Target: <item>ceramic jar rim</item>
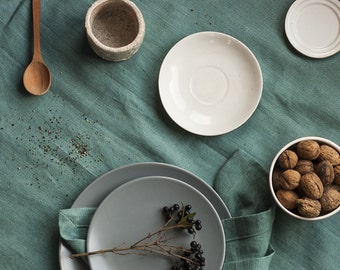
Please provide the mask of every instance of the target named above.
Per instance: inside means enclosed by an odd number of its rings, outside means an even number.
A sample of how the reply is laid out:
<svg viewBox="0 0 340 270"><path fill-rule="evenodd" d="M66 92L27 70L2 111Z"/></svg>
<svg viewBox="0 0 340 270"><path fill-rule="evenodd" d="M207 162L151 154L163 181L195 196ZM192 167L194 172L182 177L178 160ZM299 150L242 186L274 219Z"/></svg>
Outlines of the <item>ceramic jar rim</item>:
<svg viewBox="0 0 340 270"><path fill-rule="evenodd" d="M103 50L113 53L118 53L127 51L135 47L137 43L141 42L143 40L145 32L145 24L142 13L136 5L130 0L99 0L94 2L87 12L85 20L85 26L87 33L91 38L95 44ZM126 45L118 47L111 47L106 45L99 41L97 37L94 34L92 30L93 15L96 10L102 8L111 3L120 3L120 2L125 4L129 8L133 11L133 14L137 20L138 24L138 31L136 36L133 41Z"/></svg>

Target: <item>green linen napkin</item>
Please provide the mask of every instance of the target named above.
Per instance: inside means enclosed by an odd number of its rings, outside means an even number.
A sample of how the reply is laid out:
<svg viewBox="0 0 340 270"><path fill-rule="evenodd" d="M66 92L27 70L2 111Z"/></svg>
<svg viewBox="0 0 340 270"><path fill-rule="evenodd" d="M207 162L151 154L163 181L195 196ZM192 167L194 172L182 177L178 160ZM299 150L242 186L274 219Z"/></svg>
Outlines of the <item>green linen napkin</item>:
<svg viewBox="0 0 340 270"><path fill-rule="evenodd" d="M88 229L89 225L94 214L97 208L85 207L83 208L74 208L61 210L59 214L59 225L60 235L62 239L64 239L71 249L76 253L81 253L86 251L86 241Z"/></svg>
<svg viewBox="0 0 340 270"><path fill-rule="evenodd" d="M214 188L221 197L228 207L233 218L222 220L226 238L226 252L224 269L254 269L263 270L268 269L274 252L269 242L271 237L272 227L275 217L275 207L273 206L268 183L268 175L263 167L261 167L252 156L242 150L237 150L221 169L217 175Z"/></svg>
<svg viewBox="0 0 340 270"><path fill-rule="evenodd" d="M226 237L226 255L223 269L254 269L263 270L268 269L274 252L269 242L271 236L272 226L275 215L275 209L271 205L271 201L268 197L269 191L265 185L267 177L264 169L248 154L240 150L234 153L219 172L215 181L215 188L225 202L234 218L221 220L223 225ZM86 239L88 226L96 209L94 208L75 208L71 209L65 209L60 211L59 222L60 235L76 253L83 253L86 249Z"/></svg>

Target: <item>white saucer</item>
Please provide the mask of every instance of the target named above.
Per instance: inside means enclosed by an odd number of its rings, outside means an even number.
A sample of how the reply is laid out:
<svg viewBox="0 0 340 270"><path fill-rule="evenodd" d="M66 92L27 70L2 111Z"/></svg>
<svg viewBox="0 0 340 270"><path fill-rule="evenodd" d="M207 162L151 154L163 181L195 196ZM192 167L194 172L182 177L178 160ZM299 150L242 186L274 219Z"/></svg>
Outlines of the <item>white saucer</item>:
<svg viewBox="0 0 340 270"><path fill-rule="evenodd" d="M181 40L168 52L161 66L159 77L159 87L160 95L164 108L172 119L180 126L188 131L196 134L209 136L220 135L232 131L244 123L254 112L261 98L263 82L261 69L257 60L253 54L243 43L228 35L216 32L200 32L188 36Z"/></svg>
<svg viewBox="0 0 340 270"><path fill-rule="evenodd" d="M192 204L192 213L196 212L195 219L202 220L202 228L194 237L185 231L178 231L167 234L170 239L168 245L185 247L190 248L190 243L193 239L201 244L208 269L222 269L225 251L225 241L224 232L220 218L211 203L196 189L182 181L166 177L152 176L134 180L122 185L113 191L100 205L94 215L88 231L87 246L88 251L121 247L131 245L151 233L158 231L165 223L165 219L162 213L163 206L171 206L175 203ZM166 270L171 268L171 262L169 258L148 253L147 256L133 255L120 255L108 253L99 255L93 255L88 257L91 269L112 270L129 270L134 269L147 270L151 269Z"/></svg>
<svg viewBox="0 0 340 270"><path fill-rule="evenodd" d="M290 7L286 16L285 25L285 29L287 37L290 42L298 51L307 56L315 58L324 58L335 54L340 51L340 2L337 0L296 0Z"/></svg>

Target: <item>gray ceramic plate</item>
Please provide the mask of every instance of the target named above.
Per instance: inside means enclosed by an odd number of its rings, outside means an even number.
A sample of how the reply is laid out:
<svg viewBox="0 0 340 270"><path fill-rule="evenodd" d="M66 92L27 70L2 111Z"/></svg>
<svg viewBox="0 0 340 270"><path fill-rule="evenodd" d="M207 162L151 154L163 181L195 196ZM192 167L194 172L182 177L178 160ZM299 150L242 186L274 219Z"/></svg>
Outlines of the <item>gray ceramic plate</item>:
<svg viewBox="0 0 340 270"><path fill-rule="evenodd" d="M192 213L196 213L195 218L202 221L202 229L194 236L185 231L169 231L165 236L170 239L165 244L173 246L190 247L190 242L194 240L201 244L208 269L221 269L223 264L225 251L225 238L221 221L216 211L212 205L201 192L182 181L167 177L151 176L130 181L120 186L104 199L94 215L89 228L87 240L87 250L91 251L131 245L149 234L158 230L164 226L165 220L162 214L162 206L170 206L174 203L192 204ZM88 259L92 269L111 270L129 270L133 269L146 270L152 269L169 270L169 258L148 253L144 256L132 254L126 256L109 253L91 256ZM156 239L152 238L145 241L149 243Z"/></svg>
<svg viewBox="0 0 340 270"><path fill-rule="evenodd" d="M231 216L227 207L214 189L201 179L188 171L172 165L161 163L147 162L145 163L137 163L117 168L103 175L90 184L78 197L73 204L71 208L84 207L98 207L101 202L116 188L121 185L135 179L148 176L163 176L175 178L187 183L202 192L207 199L211 202L221 219L226 219L231 217ZM80 260L70 259L71 252L64 243L60 243L59 255L60 261L60 266L61 270L84 270L89 268Z"/></svg>

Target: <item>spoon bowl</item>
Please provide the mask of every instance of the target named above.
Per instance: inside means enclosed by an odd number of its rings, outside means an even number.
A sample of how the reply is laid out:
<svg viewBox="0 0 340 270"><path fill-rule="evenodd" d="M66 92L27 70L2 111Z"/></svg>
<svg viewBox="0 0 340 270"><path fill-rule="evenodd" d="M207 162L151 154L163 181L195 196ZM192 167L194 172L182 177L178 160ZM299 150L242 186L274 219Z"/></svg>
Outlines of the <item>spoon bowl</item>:
<svg viewBox="0 0 340 270"><path fill-rule="evenodd" d="M47 66L42 62L36 61L32 61L28 66L25 71L23 77L23 82L25 87L27 91L34 95L41 95L46 93L50 87L51 83L51 77L50 72Z"/></svg>
<svg viewBox="0 0 340 270"><path fill-rule="evenodd" d="M40 16L41 4L40 0L32 0L33 22L34 51L33 58L31 62L27 67L24 73L23 78L24 87L25 87L27 91L34 95L42 95L46 93L49 89L51 84L51 76L50 72L48 68L45 64L42 57L41 53L40 44Z"/></svg>

